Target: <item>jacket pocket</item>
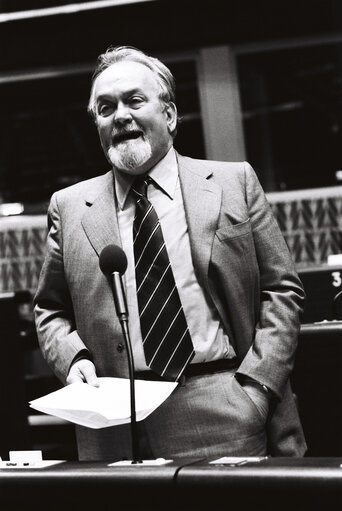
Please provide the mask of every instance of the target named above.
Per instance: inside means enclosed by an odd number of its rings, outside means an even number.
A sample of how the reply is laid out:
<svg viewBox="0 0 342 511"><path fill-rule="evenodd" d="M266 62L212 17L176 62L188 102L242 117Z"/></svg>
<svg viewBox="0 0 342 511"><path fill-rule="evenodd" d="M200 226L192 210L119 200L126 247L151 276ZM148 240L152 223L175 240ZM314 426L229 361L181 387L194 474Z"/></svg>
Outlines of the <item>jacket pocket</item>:
<svg viewBox="0 0 342 511"><path fill-rule="evenodd" d="M221 242L227 239L233 239L251 233L251 225L249 217L247 220L241 223L230 225L216 231L216 235Z"/></svg>

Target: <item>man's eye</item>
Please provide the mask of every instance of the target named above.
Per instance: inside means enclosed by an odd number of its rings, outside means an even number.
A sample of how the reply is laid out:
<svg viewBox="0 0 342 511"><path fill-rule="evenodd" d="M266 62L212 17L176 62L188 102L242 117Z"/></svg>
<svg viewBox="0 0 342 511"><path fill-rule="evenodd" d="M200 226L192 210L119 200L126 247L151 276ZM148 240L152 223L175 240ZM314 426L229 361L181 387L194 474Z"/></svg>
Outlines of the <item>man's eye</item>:
<svg viewBox="0 0 342 511"><path fill-rule="evenodd" d="M138 96L133 96L129 99L129 103L134 106L138 106L139 105L143 102L143 98Z"/></svg>
<svg viewBox="0 0 342 511"><path fill-rule="evenodd" d="M101 104L98 110L99 115L103 116L104 117L111 115L111 114L113 111L113 106L112 106L108 104Z"/></svg>

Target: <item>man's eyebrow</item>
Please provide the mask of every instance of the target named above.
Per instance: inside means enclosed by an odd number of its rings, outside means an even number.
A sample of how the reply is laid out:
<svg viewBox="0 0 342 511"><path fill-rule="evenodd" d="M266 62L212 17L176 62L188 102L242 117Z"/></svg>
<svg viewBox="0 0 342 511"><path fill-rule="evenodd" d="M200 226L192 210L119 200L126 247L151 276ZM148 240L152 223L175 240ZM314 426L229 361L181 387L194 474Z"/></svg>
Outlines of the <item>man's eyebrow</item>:
<svg viewBox="0 0 342 511"><path fill-rule="evenodd" d="M113 101L113 98L109 96L111 95L107 93L105 93L98 95L96 98L96 102L99 103L102 101Z"/></svg>
<svg viewBox="0 0 342 511"><path fill-rule="evenodd" d="M124 97L128 97L134 94L141 93L139 94L144 94L141 88L135 87L134 88L127 90L121 93L122 96ZM105 93L101 93L97 96L96 101L99 102L104 100L113 101L113 95L109 92L103 92Z"/></svg>

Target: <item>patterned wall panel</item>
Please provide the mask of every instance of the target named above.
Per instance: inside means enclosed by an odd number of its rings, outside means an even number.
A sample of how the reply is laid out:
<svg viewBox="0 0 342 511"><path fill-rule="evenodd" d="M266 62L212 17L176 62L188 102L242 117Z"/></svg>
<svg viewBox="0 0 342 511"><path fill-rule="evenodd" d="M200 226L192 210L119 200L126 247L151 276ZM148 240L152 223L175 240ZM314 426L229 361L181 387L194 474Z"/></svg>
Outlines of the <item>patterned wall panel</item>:
<svg viewBox="0 0 342 511"><path fill-rule="evenodd" d="M38 216L23 216L3 218L0 219L0 292L7 292L25 289L34 293L37 286L40 270L44 259L45 251L46 236L47 232L45 215Z"/></svg>
<svg viewBox="0 0 342 511"><path fill-rule="evenodd" d="M272 193L266 194L298 268L303 268L325 264L329 255L342 253L342 186L317 189ZM0 218L0 293L25 289L34 293L37 286L40 270L44 259L47 230L46 215L16 216Z"/></svg>
<svg viewBox="0 0 342 511"><path fill-rule="evenodd" d="M326 263L329 255L342 253L342 187L331 187L318 189L273 193L268 194L268 199L296 263L299 268L318 265Z"/></svg>

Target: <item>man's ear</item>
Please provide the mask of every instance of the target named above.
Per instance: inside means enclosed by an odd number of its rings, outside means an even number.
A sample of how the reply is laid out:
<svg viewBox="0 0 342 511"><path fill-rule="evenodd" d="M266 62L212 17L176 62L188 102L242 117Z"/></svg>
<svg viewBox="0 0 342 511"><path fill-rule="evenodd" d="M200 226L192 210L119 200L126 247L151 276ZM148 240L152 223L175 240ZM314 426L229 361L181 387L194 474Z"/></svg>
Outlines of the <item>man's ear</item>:
<svg viewBox="0 0 342 511"><path fill-rule="evenodd" d="M165 110L167 117L167 123L169 131L171 134L176 129L177 123L177 109L176 105L172 102L170 102L166 104Z"/></svg>

